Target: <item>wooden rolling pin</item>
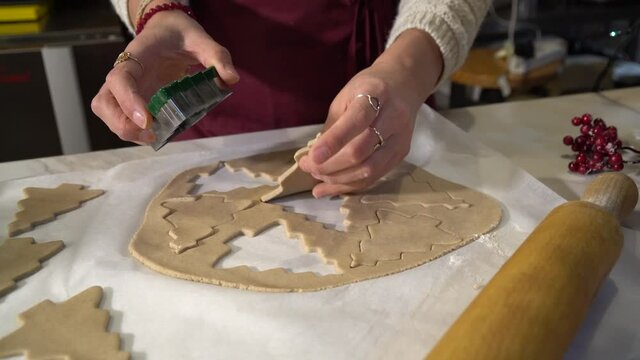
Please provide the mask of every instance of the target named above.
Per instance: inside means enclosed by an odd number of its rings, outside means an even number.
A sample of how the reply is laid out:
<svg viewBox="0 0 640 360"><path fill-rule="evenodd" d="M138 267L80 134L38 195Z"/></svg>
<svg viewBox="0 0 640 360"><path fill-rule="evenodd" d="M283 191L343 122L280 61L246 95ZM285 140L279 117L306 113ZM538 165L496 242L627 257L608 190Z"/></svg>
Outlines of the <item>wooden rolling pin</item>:
<svg viewBox="0 0 640 360"><path fill-rule="evenodd" d="M579 201L572 201L559 206L550 212L480 293L435 346L426 359L492 359L562 359L584 317L600 285L615 263L622 249L623 239L619 221L632 211L638 201L638 188L630 178L620 173L608 173L599 176L591 183Z"/></svg>

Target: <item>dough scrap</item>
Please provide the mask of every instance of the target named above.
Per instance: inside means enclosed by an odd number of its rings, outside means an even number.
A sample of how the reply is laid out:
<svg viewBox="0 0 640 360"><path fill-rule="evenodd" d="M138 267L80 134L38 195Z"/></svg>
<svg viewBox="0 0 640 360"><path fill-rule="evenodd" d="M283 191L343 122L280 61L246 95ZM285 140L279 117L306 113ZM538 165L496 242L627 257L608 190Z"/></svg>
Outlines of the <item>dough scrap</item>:
<svg viewBox="0 0 640 360"><path fill-rule="evenodd" d="M118 334L106 332L109 319L109 312L99 308L103 292L101 287L95 286L87 289L64 302L56 304L49 300L45 300L19 315L19 319L22 326L0 340L0 358L23 355L27 359L51 359L55 358L72 359L89 359L122 360L129 359L129 353L120 351L120 342Z"/></svg>
<svg viewBox="0 0 640 360"><path fill-rule="evenodd" d="M16 285L15 281L22 279L36 272L41 269L41 262L51 258L64 248L64 243L60 240L43 243L35 243L34 238L14 238L12 239L6 239L0 246L0 297L5 295L15 289Z"/></svg>
<svg viewBox="0 0 640 360"><path fill-rule="evenodd" d="M189 280L245 289L274 292L291 291L315 291L391 274L418 266L467 244L479 236L494 229L501 220L501 207L495 200L483 194L437 177L411 164L405 163L365 193L344 196L341 211L345 214L346 232L323 227L321 223L310 221L305 215L287 211L278 205L270 204L264 200L274 193L282 194L288 191L282 187L265 185L254 188L238 188L228 192L211 191L204 194L223 196L226 202L251 200L251 205L232 214L233 220L221 223L209 234L191 243L191 247L176 255L169 244L176 239L169 235L173 225L164 219L171 212L161 205L169 200L181 198L185 207L182 211L199 212L185 209L188 204L195 204L195 200L186 200L202 167L188 170L176 176L149 204L143 222L128 246L132 255L149 267L164 274ZM257 271L245 266L229 268L216 268L215 264L232 250L226 243L241 235L255 236L276 225L283 225L288 237L302 242L305 251L318 253L327 264L335 267L337 274L319 275L309 272L290 272L282 268ZM296 191L316 185L303 182L303 186L293 186ZM208 168L210 174L217 169L217 164ZM268 169L270 165L262 163L260 169ZM248 166L244 171L255 172ZM288 170L296 171L295 164Z"/></svg>
<svg viewBox="0 0 640 360"><path fill-rule="evenodd" d="M102 195L104 190L89 190L83 185L65 183L60 185L56 188L44 188L30 187L23 189L23 193L27 196L18 202L19 211L15 214L15 220L9 224L9 236L12 237L31 230L36 226L54 220L56 216L76 209L80 207L82 203Z"/></svg>
<svg viewBox="0 0 640 360"><path fill-rule="evenodd" d="M274 190L261 197L261 201L266 202L275 199L311 190L314 186L320 182L309 174L303 171L299 167L298 162L302 157L307 155L312 145L320 135L319 133L316 138L311 140L306 146L298 150L294 155L295 164L293 165L277 178L278 187Z"/></svg>

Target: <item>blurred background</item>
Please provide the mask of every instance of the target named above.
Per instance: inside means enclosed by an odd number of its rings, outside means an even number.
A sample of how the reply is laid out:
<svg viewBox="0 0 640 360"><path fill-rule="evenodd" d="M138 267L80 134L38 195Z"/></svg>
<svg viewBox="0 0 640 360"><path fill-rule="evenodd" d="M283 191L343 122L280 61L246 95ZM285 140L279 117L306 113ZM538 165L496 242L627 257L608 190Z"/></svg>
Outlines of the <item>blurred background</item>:
<svg viewBox="0 0 640 360"><path fill-rule="evenodd" d="M107 149L132 145L121 141L91 112L90 104L117 56L126 45L129 35L106 0L0 0L0 104L3 110L0 116L5 127L0 133L0 162ZM465 64L439 87L436 93L436 108L443 109L561 95L640 85L640 40L638 34L640 26L640 0L496 0L485 19Z"/></svg>

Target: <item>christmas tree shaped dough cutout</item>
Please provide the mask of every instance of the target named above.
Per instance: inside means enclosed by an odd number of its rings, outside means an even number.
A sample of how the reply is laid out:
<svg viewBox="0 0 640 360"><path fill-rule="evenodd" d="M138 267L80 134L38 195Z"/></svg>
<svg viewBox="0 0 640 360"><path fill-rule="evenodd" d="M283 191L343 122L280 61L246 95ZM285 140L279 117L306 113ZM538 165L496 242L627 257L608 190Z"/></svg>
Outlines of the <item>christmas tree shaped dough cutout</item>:
<svg viewBox="0 0 640 360"><path fill-rule="evenodd" d="M55 188L44 188L28 187L23 190L26 197L18 202L18 206L20 211L15 214L15 220L9 224L9 236L14 236L31 230L36 226L54 220L56 216L76 209L80 207L82 203L97 197L103 194L104 190L89 190L85 189L84 185L72 184L62 184Z"/></svg>
<svg viewBox="0 0 640 360"><path fill-rule="evenodd" d="M129 354L119 350L120 344L119 336L106 330L109 319L109 312L98 308L103 294L102 288L94 286L62 303L57 304L46 300L19 315L19 319L22 324L20 328L0 340L0 358L23 355L27 359L75 359L110 360L129 359Z"/></svg>
<svg viewBox="0 0 640 360"><path fill-rule="evenodd" d="M64 245L62 241L54 241L43 243L35 243L33 238L16 238L14 239L7 239L0 247L0 297L12 291L16 286L15 281L22 279L38 271L41 267L40 262L50 258L63 249Z"/></svg>

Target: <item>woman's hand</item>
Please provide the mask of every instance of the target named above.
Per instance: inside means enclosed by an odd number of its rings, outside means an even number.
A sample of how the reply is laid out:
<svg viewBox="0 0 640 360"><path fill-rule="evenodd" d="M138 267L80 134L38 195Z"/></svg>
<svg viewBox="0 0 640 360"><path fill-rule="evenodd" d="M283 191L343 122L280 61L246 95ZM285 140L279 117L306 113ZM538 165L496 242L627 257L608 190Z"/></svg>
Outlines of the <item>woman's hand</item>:
<svg viewBox="0 0 640 360"><path fill-rule="evenodd" d="M230 55L226 49L214 41L196 21L180 10L158 12L147 23L143 31L129 43L126 50L140 62L130 60L119 63L108 74L105 82L93 100L91 106L94 113L104 121L109 128L123 140L141 143L151 143L155 138L150 128L152 118L146 108L146 103L159 88L183 76L190 67L195 65L214 66L225 84L230 85L238 81L239 77L232 63Z"/></svg>
<svg viewBox="0 0 640 360"><path fill-rule="evenodd" d="M409 151L417 112L432 90L443 69L440 51L434 40L423 31L411 29L402 33L396 40L372 65L352 78L336 97L330 107L323 134L312 147L308 155L300 159L300 168L322 181L312 189L315 197L329 196L356 191L368 187L402 161ZM376 110L376 99L379 103L379 114ZM381 140L375 130L383 139L384 144L380 147Z"/></svg>

